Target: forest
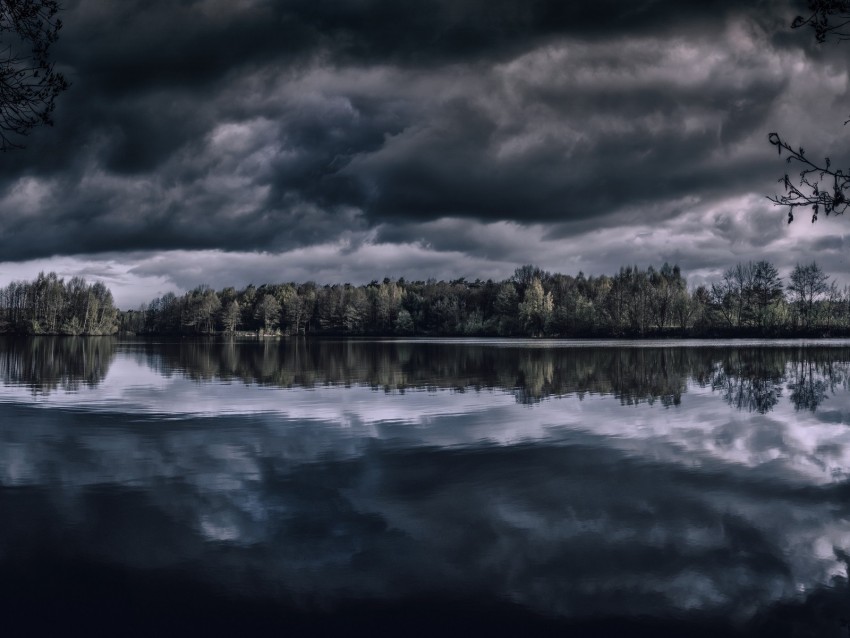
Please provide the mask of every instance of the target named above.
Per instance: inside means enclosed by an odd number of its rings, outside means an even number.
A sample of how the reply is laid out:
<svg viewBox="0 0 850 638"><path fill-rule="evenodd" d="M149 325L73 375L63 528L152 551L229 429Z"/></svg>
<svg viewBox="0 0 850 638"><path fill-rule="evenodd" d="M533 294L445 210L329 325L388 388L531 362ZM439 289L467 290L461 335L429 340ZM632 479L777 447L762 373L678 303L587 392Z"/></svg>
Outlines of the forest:
<svg viewBox="0 0 850 638"><path fill-rule="evenodd" d="M60 279L54 271L45 275L42 271L33 282L14 282L0 289L0 333L67 335L107 335L117 333L120 324L118 311L115 307L111 291L100 281L89 285L82 277L74 277L67 281Z"/></svg>
<svg viewBox="0 0 850 638"><path fill-rule="evenodd" d="M364 285L300 283L250 285L240 290L230 287L216 290L205 284L179 296L169 292L135 310L117 311L110 291L101 283L88 284L77 276L66 282L54 273L40 274L33 282L15 282L0 290L0 332L22 334L106 335L115 333L161 335L249 334L268 336L328 335L343 336L649 337L822 336L850 334L850 289L838 287L815 262L796 265L785 282L769 261L740 263L727 269L717 282L690 288L677 265L664 264L659 268L622 267L615 275L592 276L551 273L530 265L520 267L506 280L409 281L389 278Z"/></svg>
<svg viewBox="0 0 850 638"><path fill-rule="evenodd" d="M298 283L250 285L241 290L200 286L181 296L168 293L136 311L121 313L121 330L138 334L202 334L250 332L263 335L581 337L741 336L831 335L850 334L850 289L838 287L816 263L798 264L785 282L769 261L739 263L725 271L719 281L690 289L678 266L665 263L659 268L622 267L614 276L568 275L546 272L532 265L522 266L507 280L408 281L388 278L365 285Z"/></svg>

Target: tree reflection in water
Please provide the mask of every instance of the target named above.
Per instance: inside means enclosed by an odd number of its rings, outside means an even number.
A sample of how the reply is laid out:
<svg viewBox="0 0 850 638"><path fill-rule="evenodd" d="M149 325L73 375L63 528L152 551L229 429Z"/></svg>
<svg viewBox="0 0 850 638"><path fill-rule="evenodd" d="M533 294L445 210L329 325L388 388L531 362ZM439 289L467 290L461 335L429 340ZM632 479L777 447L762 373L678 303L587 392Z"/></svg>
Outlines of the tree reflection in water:
<svg viewBox="0 0 850 638"><path fill-rule="evenodd" d="M837 359L829 355L829 351L809 349L802 351L799 356L789 361L788 370L788 387L790 391L790 399L797 410L805 410L815 411L822 402L830 395L835 393L837 389L848 389L848 372L850 365L846 359Z"/></svg>
<svg viewBox="0 0 850 638"><path fill-rule="evenodd" d="M5 385L22 385L31 388L33 394L45 394L60 388L67 392L77 391L82 387L94 387L100 384L106 376L115 354L116 341L110 337L59 337L51 336L26 339L0 338L0 377Z"/></svg>
<svg viewBox="0 0 850 638"><path fill-rule="evenodd" d="M552 396L614 395L624 405L659 402L664 407L678 406L689 385L710 388L737 410L766 414L777 405L785 392L796 410L816 410L826 398L850 384L850 347L790 346L703 347L672 345L668 347L600 346L567 346L556 343L542 347L530 342L456 342L325 340L186 340L169 343L142 341L118 342L115 338L44 337L19 340L0 340L0 374L5 385L25 385L38 394L61 388L71 392L82 386L96 387L105 377L118 350L127 353L165 377L177 374L200 381L216 380L281 387L305 387L362 385L387 392L404 392L411 389L467 391L498 389L513 392L518 402L529 405Z"/></svg>
<svg viewBox="0 0 850 638"><path fill-rule="evenodd" d="M788 361L787 352L771 348L748 348L736 350L725 350L719 353L720 357L714 366L710 382L712 389L719 392L730 405L738 409L763 414L773 409L782 394L786 365Z"/></svg>
<svg viewBox="0 0 850 638"><path fill-rule="evenodd" d="M711 365L706 352L684 348L541 348L522 343L495 346L486 343L378 342L292 339L288 341L259 343L202 341L180 342L164 347L160 344L140 344L139 351L144 353L148 365L165 374L179 372L198 380L217 379L286 387L312 387L324 385L364 385L389 392L413 389L450 389L458 391L489 389L512 390L520 403L533 403L552 396L596 394L616 396L625 404L660 401L665 405L677 405L686 389L689 376L704 372L701 368Z"/></svg>
<svg viewBox="0 0 850 638"><path fill-rule="evenodd" d="M725 351L722 358L715 365L711 380L712 389L719 391L727 402L738 409L764 414L775 408L786 386L794 409L815 411L823 401L838 390L847 388L850 365L850 351L845 348L828 348L820 347L786 348L755 347Z"/></svg>
<svg viewBox="0 0 850 638"><path fill-rule="evenodd" d="M232 595L236 618L254 618L258 599L284 615L308 613L313 600L332 609L355 592L378 612L406 603L401 620L438 616L428 597L433 590L524 609L522 620L546 617L568 623L603 622L586 634L625 636L639 618L654 619L644 635L843 635L837 620L846 613L850 439L841 410L797 415L790 409L813 410L847 386L850 347L568 345L552 342L183 341L168 343L106 339L38 339L0 342L0 375L11 387L0 400L0 595L29 624L49 603L64 626L110 612L118 623L161 616L170 624L191 590L199 603L183 615L196 634L199 619L218 629L220 619L210 614ZM352 390L269 392L267 388L321 388L325 386L361 386ZM43 396L61 388L81 390L69 398ZM471 614L476 630L489 614ZM103 391L88 397L84 387L101 385ZM500 390L471 397L450 393Z"/></svg>
<svg viewBox="0 0 850 638"><path fill-rule="evenodd" d="M736 409L764 414L776 407L786 386L795 409L815 410L828 395L847 386L850 347L616 347L530 347L523 343L494 346L484 343L369 342L296 339L284 342L237 342L191 341L162 346L142 346L149 365L165 372L180 371L195 379L220 379L279 386L364 385L389 392L410 389L503 389L513 391L519 402L529 404L557 395L605 395L617 397L624 405L659 402L666 407L678 405L689 384L712 388Z"/></svg>

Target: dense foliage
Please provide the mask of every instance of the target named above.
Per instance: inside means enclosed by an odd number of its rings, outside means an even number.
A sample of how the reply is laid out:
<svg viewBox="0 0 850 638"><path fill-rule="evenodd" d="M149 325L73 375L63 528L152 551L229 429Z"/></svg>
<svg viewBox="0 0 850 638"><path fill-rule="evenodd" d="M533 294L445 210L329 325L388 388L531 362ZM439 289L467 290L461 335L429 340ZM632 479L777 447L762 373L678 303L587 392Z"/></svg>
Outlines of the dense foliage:
<svg viewBox="0 0 850 638"><path fill-rule="evenodd" d="M850 294L837 288L815 263L797 266L785 284L772 264L761 261L735 265L716 284L689 289L678 267L665 264L659 269L626 267L613 276L574 276L545 272L533 266L523 266L505 281L411 281L386 279L365 285L269 284L217 291L203 285L181 296L168 293L138 310L122 314L121 329L140 334L201 334L247 332L287 335L391 335L607 337L777 335L800 334L841 334L850 332Z"/></svg>
<svg viewBox="0 0 850 638"><path fill-rule="evenodd" d="M66 282L52 272L46 275L41 272L33 282L14 282L0 289L0 331L23 334L107 335L115 333L118 328L118 312L114 305L112 294L102 282L88 284L83 278L75 277Z"/></svg>

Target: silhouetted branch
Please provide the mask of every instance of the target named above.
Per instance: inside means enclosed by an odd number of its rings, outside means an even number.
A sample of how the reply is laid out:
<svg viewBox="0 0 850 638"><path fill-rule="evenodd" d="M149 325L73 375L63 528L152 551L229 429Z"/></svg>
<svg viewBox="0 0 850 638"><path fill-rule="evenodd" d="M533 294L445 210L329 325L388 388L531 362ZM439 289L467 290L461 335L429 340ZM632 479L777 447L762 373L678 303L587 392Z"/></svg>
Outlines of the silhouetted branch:
<svg viewBox="0 0 850 638"><path fill-rule="evenodd" d="M56 97L70 86L63 75L55 71L54 65L49 58L49 51L52 44L56 42L62 23L56 16L61 6L54 0L0 0L0 37L4 41L0 50L0 151L21 147L16 138L27 134L35 127L42 124L52 125Z"/></svg>
<svg viewBox="0 0 850 638"><path fill-rule="evenodd" d="M849 204L846 192L850 187L850 170L832 169L830 159L825 157L823 165L812 162L805 154L803 147L795 148L773 131L768 137L771 144L777 147L778 153L787 152L789 164L797 162L803 165L798 186L786 175L780 179L786 194L767 198L778 205L788 207L788 223L794 220L794 209L802 207L812 208L812 222L817 221L819 213L823 212L827 215L844 213ZM809 16L797 16L790 25L793 29L810 26L814 29L816 40L821 43L832 37L838 40L850 39L850 0L808 0Z"/></svg>
<svg viewBox="0 0 850 638"><path fill-rule="evenodd" d="M808 26L814 28L816 40L822 43L831 37L841 40L850 39L850 0L809 0L808 5L810 13L808 17L802 16L797 16L792 23L792 28L797 28Z"/></svg>
<svg viewBox="0 0 850 638"><path fill-rule="evenodd" d="M820 212L840 214L844 213L850 203L845 193L850 187L850 169L847 173L841 169L832 169L830 159L825 157L823 165L816 164L807 158L803 148L794 149L775 132L768 135L770 143L776 146L780 155L784 151L788 154L787 163L798 162L805 168L800 172L799 188L791 179L787 173L778 181L783 184L786 194L767 198L776 204L788 207L788 223L794 220L794 208L805 207L812 207L812 222L816 222Z"/></svg>

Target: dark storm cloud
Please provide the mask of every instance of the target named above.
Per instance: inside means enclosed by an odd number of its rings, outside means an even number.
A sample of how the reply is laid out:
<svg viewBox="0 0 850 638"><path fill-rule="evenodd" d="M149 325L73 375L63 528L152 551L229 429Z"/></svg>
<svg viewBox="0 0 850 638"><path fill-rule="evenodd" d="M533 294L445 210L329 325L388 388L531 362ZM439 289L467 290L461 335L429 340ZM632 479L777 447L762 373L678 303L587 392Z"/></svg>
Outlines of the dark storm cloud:
<svg viewBox="0 0 850 638"><path fill-rule="evenodd" d="M573 232L639 206L645 219L670 219L681 197L718 197L743 192L772 178L777 170L762 155L740 151L763 142L765 122L787 88L785 54L797 45L777 49L771 34L784 29L793 11L773 3L708 2L693 6L675 2L501 2L431 0L412 9L390 0L353 1L134 2L106 3L83 0L68 3L55 58L74 84L58 105L55 127L34 133L25 151L0 157L1 254L12 261L48 255L160 249L284 250L330 241L378 226L377 238L405 239L403 229L447 217L494 222L573 222Z"/></svg>
<svg viewBox="0 0 850 638"><path fill-rule="evenodd" d="M658 0L624 4L618 0L570 3L553 0L425 0L414 7L389 0L248 0L233 2L202 0L177 3L165 0L101 3L81 0L67 3L66 33L75 29L71 19L79 15L77 35L85 37L85 46L71 48L73 43L63 43L72 63L91 71L105 89L113 91L137 91L164 84L182 86L218 79L229 70L274 59L302 59L319 51L342 63L435 65L481 58L491 61L513 56L544 40L569 34L606 40L617 36L665 32L696 33L720 28L729 16L747 14L774 28L785 25L792 14L784 3L758 1L742 3L731 0L717 0L695 4Z"/></svg>

